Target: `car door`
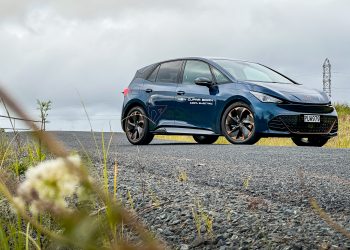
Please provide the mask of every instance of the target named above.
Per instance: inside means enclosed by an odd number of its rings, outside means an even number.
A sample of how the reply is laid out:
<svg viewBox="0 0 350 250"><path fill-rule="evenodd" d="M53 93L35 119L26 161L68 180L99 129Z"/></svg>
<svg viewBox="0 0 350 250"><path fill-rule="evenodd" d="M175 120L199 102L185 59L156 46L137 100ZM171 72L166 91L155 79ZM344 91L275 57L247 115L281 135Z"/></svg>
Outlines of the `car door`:
<svg viewBox="0 0 350 250"><path fill-rule="evenodd" d="M174 117L175 101L176 89L179 81L180 71L183 61L179 60L177 61L171 61L162 63L158 66L155 69L146 80L143 87L144 89L147 101L147 110L150 120L150 125L151 129L155 129L161 127L170 126L174 126Z"/></svg>
<svg viewBox="0 0 350 250"><path fill-rule="evenodd" d="M195 84L195 79L199 77L204 77L214 81L213 78L210 67L206 62L198 60L187 60L184 65L181 83L178 86L176 91L177 95L175 96L177 107L175 111L175 125L181 127L194 128L199 129L214 130L216 125L216 98L219 92L218 86L214 85L213 87L201 86Z"/></svg>

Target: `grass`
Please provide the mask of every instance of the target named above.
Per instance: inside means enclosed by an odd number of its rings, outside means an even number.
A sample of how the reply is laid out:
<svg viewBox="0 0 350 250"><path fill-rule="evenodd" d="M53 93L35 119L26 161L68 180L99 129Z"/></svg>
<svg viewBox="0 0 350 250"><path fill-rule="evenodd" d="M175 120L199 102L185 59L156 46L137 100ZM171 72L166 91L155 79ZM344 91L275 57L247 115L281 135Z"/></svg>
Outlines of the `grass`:
<svg viewBox="0 0 350 250"><path fill-rule="evenodd" d="M350 106L345 104L335 104L335 106L339 116L339 125L338 136L330 139L325 146L331 148L350 148ZM264 138L260 139L256 145L265 146L295 146L295 145L290 138L276 138ZM186 136L170 135L171 136L163 135L157 135L156 137L157 139L170 140L185 142L190 142L195 143L194 139L190 136ZM230 144L225 137L221 136L214 144Z"/></svg>
<svg viewBox="0 0 350 250"><path fill-rule="evenodd" d="M187 174L186 172L182 170L182 171L179 172L178 177L177 176L178 181L183 182L187 182L188 178Z"/></svg>
<svg viewBox="0 0 350 250"><path fill-rule="evenodd" d="M206 231L206 233L209 238L213 238L214 237L213 228L213 223L214 219L208 212L204 211L200 201L198 199L195 203L195 207L192 208L192 215L196 229L197 233L197 237L200 238L202 237L201 230L202 226L204 226Z"/></svg>

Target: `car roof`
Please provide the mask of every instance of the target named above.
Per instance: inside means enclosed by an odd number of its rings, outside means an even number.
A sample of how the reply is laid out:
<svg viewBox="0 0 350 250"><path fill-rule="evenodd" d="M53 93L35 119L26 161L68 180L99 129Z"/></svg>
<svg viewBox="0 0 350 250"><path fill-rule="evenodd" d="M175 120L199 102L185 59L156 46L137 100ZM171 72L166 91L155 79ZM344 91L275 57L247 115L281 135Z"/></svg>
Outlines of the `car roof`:
<svg viewBox="0 0 350 250"><path fill-rule="evenodd" d="M221 57L202 56L191 56L189 57L183 57L170 59L157 62L150 65L149 66L166 62L170 61L185 60L202 60L206 61L223 60L227 60L239 62L256 63L256 62L249 61L245 60L236 59Z"/></svg>
<svg viewBox="0 0 350 250"><path fill-rule="evenodd" d="M202 56L202 57L197 56L193 56L191 57L186 57L176 58L160 61L143 67L138 70L137 71L135 77L138 76L145 75L149 74L149 72L153 71L154 68L159 65L163 63L168 62L182 60L200 60L216 65L216 67L222 67L215 62L214 60L229 60L239 62L254 63L256 62L252 62L243 60L231 59L232 58L215 57L206 57ZM225 69L220 69L226 72L226 74L230 75L231 74L227 73Z"/></svg>

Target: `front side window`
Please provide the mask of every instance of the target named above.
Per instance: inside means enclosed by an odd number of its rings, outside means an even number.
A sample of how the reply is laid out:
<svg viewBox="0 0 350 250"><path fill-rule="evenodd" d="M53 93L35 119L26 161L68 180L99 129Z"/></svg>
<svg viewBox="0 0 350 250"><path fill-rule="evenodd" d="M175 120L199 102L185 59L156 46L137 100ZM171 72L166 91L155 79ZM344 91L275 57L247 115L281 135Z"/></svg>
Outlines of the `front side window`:
<svg viewBox="0 0 350 250"><path fill-rule="evenodd" d="M173 61L169 62L166 62L161 64L157 75L157 82L172 83L177 83L178 81L178 77L179 73L182 63L182 61Z"/></svg>
<svg viewBox="0 0 350 250"><path fill-rule="evenodd" d="M217 69L212 67L212 71L215 77L216 81L216 83L220 84L222 83L226 83L230 82L230 80L218 70Z"/></svg>
<svg viewBox="0 0 350 250"><path fill-rule="evenodd" d="M209 79L210 80L212 80L212 75L208 64L204 62L195 60L188 60L186 63L186 64L183 75L183 83L188 84L194 84L195 79L199 77L205 77Z"/></svg>

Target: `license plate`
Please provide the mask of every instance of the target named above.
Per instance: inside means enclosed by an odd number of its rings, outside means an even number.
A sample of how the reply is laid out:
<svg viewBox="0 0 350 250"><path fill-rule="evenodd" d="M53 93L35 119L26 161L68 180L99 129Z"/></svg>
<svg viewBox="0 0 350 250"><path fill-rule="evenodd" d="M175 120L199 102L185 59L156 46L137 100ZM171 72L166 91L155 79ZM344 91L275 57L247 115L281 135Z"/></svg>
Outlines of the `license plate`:
<svg viewBox="0 0 350 250"><path fill-rule="evenodd" d="M320 123L320 115L304 115L304 122L309 123Z"/></svg>

